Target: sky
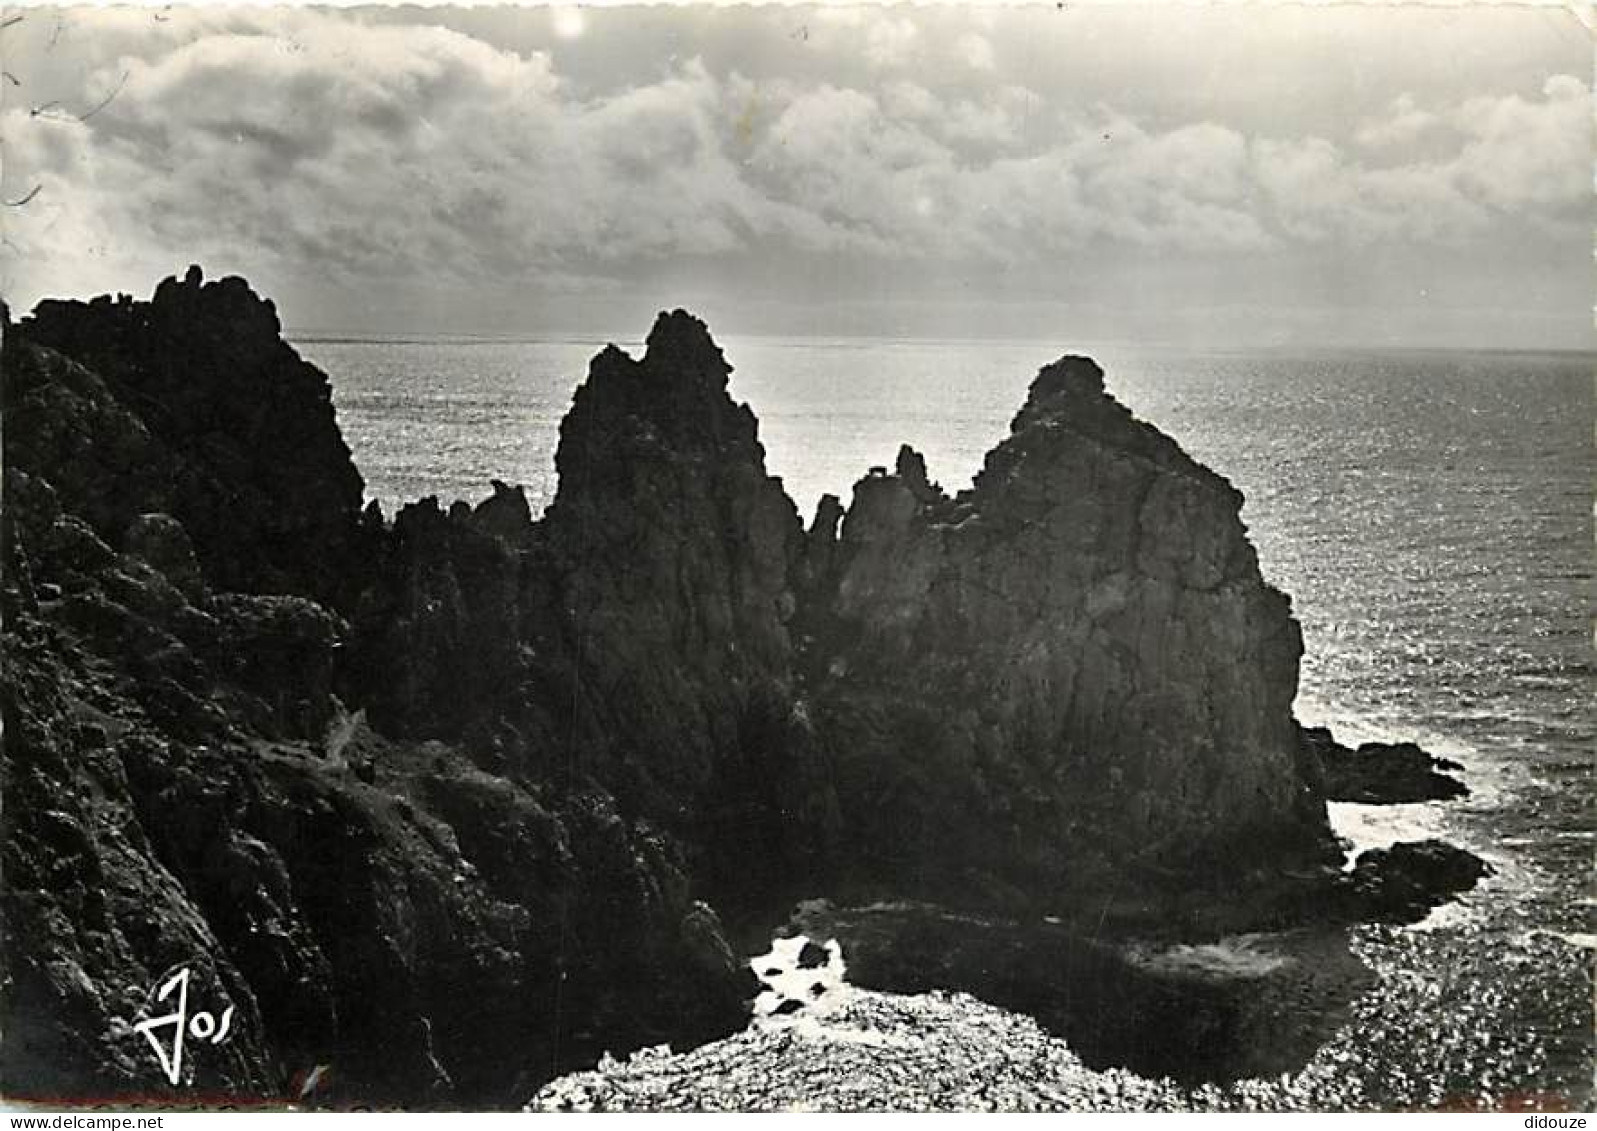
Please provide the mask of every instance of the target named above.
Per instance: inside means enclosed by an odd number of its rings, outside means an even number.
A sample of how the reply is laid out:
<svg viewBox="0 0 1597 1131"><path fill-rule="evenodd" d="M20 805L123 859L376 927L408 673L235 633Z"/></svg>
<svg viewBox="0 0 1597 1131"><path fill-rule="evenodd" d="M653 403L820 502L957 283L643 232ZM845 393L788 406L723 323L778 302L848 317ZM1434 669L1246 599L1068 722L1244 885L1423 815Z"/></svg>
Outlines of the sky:
<svg viewBox="0 0 1597 1131"><path fill-rule="evenodd" d="M1591 29L1573 9L1528 6L1080 5L1017 6L301 8L20 8L0 36L1 293L20 312L42 297L149 291L194 261L210 276L241 274L275 301L287 326L302 333L640 334L658 309L685 305L723 334L1072 338L1230 346L1311 345L1584 348L1592 345L1593 129Z"/></svg>

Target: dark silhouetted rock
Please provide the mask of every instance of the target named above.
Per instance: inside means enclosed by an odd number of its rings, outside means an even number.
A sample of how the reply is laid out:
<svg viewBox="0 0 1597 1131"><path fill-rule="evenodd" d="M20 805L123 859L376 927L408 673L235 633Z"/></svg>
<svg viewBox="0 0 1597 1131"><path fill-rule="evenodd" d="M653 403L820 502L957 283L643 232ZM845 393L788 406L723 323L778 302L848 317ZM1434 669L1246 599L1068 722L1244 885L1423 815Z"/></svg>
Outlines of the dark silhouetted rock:
<svg viewBox="0 0 1597 1131"><path fill-rule="evenodd" d="M237 1007L239 1035L219 1050L195 1050L181 1094L281 1098L282 1082L316 1064L336 1064L325 1102L492 1105L520 1100L511 1093L612 1050L720 1037L745 1022L753 978L730 951L716 912L694 896L682 847L590 780L512 781L479 768L492 752L528 745L511 720L527 721L507 674L526 658L519 617L526 498L506 487L477 509L408 508L390 530L360 499L319 378L279 341L270 308L230 281L203 287L193 278L163 285L152 304L56 304L5 343L4 665L4 963L0 1084L8 1095L155 1095L165 1088L144 1038L130 1028L163 971L189 961L206 1004ZM344 709L337 694L370 687L374 673L395 681L369 704L380 729ZM32 333L113 371L109 377L29 338ZM412 690L423 708L407 716L391 705ZM427 741L426 727L443 725L454 743ZM524 749L520 769L544 765Z"/></svg>
<svg viewBox="0 0 1597 1131"><path fill-rule="evenodd" d="M1472 853L1438 840L1431 839L1417 842L1400 842L1386 849L1372 849L1359 854L1351 878L1354 894L1352 917L1398 923L1419 922L1434 908L1475 886L1491 869Z"/></svg>
<svg viewBox="0 0 1597 1131"><path fill-rule="evenodd" d="M1355 750L1336 742L1328 728L1305 728L1300 729L1300 742L1317 762L1323 774L1323 789L1327 800L1371 804L1391 804L1446 800L1469 796L1467 787L1447 772L1463 769L1458 763L1431 755L1414 743L1363 743Z"/></svg>
<svg viewBox="0 0 1597 1131"><path fill-rule="evenodd" d="M1240 519L1241 494L1108 396L1096 364L1073 356L1041 370L1008 438L989 454L973 488L951 499L928 482L923 459L906 448L894 472L860 480L835 549L821 530L814 559L832 561L800 602L813 716L827 739L857 856L893 867L896 887L954 902L1001 907L1074 904L1071 892L1202 887L1230 894L1275 883L1281 868L1310 867L1335 858L1322 803L1299 748L1292 712L1301 642L1287 599L1264 582Z"/></svg>
<svg viewBox="0 0 1597 1131"><path fill-rule="evenodd" d="M1 1083L8 1094L147 1094L160 1083L132 1021L161 971L193 960L209 1001L238 1007L241 1037L193 1061L197 1089L266 1098L319 1063L335 1065L322 1102L511 1104L550 1074L649 1044L705 1041L741 1026L758 983L728 945L722 913L746 929L814 890L926 896L969 909L1078 910L1109 932L1140 924L1209 937L1228 925L1401 915L1464 882L1467 863L1441 846L1371 856L1345 878L1325 820L1320 763L1291 720L1301 642L1286 599L1264 583L1238 515L1241 495L1107 395L1096 364L1073 357L1047 367L971 491L947 495L912 448L859 482L847 513L828 495L808 532L765 462L753 414L728 396L729 367L701 322L680 310L659 316L640 359L609 346L595 358L561 427L556 498L536 520L523 490L496 481L487 500L411 503L389 523L369 504L335 422L327 380L282 340L275 310L236 278L205 284L197 269L160 285L151 301L48 302L6 335L3 356L4 859ZM799 965L823 966L828 951L810 943Z"/></svg>
<svg viewBox="0 0 1597 1131"><path fill-rule="evenodd" d="M44 301L7 336L7 362L6 407L40 430L20 442L33 450L22 465L55 470L70 506L114 542L138 514L163 511L183 523L210 583L220 588L308 595L337 604L348 598L345 574L358 550L355 528L364 487L336 424L328 380L282 339L276 309L236 276L206 283L197 267L161 282L150 301ZM69 458L88 458L76 473L62 467Z"/></svg>
<svg viewBox="0 0 1597 1131"><path fill-rule="evenodd" d="M511 487L499 480L492 480L491 485L493 494L472 510L472 522L478 529L512 546L519 546L526 542L532 530L533 517L523 487L519 486Z"/></svg>

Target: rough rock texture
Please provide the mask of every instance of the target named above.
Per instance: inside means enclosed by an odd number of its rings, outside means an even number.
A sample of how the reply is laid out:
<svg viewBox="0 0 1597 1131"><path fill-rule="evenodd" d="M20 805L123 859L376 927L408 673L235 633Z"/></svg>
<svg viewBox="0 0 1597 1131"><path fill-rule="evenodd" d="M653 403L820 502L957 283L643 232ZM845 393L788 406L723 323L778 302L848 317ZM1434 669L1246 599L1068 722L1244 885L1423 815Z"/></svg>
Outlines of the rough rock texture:
<svg viewBox="0 0 1597 1131"><path fill-rule="evenodd" d="M159 692L136 680L131 694L99 677L100 645L22 615L8 629L5 888L7 1041L0 1055L0 1082L9 1095L124 1096L167 1091L134 1021L156 1013L147 997L164 972L185 963L195 969L195 1008L238 1007L234 1038L221 1047L191 1047L186 1093L286 1098L289 1077L321 1063L334 1067L325 1097L338 1102L500 1105L564 1067L589 1063L603 1051L668 1040L688 1043L722 1035L742 1023L748 989L709 909L691 899L680 859L666 840L621 816L608 796L574 793L552 800L477 770L447 746L398 747L367 735L369 774L312 746L223 729L178 740L141 710L136 697Z"/></svg>
<svg viewBox="0 0 1597 1131"><path fill-rule="evenodd" d="M497 772L559 784L600 781L630 811L652 818L688 846L696 878L708 894L736 905L771 897L774 876L801 880L821 869L837 826L830 785L795 692L787 622L796 608L788 567L801 548L802 531L792 503L766 469L753 415L726 394L728 367L700 321L680 311L660 316L640 360L611 347L597 356L560 430L558 492L544 520L533 524L522 492L495 483L493 496L475 507L427 500L402 509L382 547L373 577L352 614L355 630L347 676L352 697L371 705L374 722L399 733L463 740L481 764Z"/></svg>
<svg viewBox="0 0 1597 1131"><path fill-rule="evenodd" d="M1370 804L1394 804L1456 799L1470 794L1468 788L1449 773L1463 770L1458 763L1431 755L1413 743L1362 743L1356 750L1337 743L1328 729L1322 727L1302 728L1299 742L1320 766L1326 800Z"/></svg>
<svg viewBox="0 0 1597 1131"><path fill-rule="evenodd" d="M1323 804L1299 746L1291 712L1302 642L1286 598L1263 581L1239 516L1241 494L1112 399L1094 362L1071 356L1040 371L1007 439L990 454L972 489L952 499L928 482L922 458L904 448L894 472L861 479L835 537L836 506L824 504L808 539L813 581L802 606L807 675L838 772L840 795L858 818L862 852L892 865L899 881L946 899L952 889L997 906L1035 904L1043 892L1069 907L1072 893L1140 882L1239 888L1253 869L1272 871L1330 860Z"/></svg>
<svg viewBox="0 0 1597 1131"><path fill-rule="evenodd" d="M361 480L337 431L326 379L280 339L275 311L236 278L205 285L196 269L143 302L48 303L6 334L3 353L5 701L0 1086L15 1094L126 1094L165 1088L135 1024L157 979L188 962L205 1003L237 1007L237 1036L191 1058L192 1084L218 1094L280 1097L288 1080L327 1063L316 1095L373 1102L503 1104L602 1052L710 1039L742 1025L755 985L729 948L717 908L742 928L780 920L796 896L889 892L977 908L1087 915L1102 929L1157 922L1169 934L1316 917L1356 899L1334 868L1315 758L1299 745L1290 712L1300 644L1285 598L1263 583L1237 514L1241 496L1105 395L1097 367L1075 358L1047 368L972 491L947 498L914 452L859 484L848 512L828 497L808 534L764 459L752 413L727 395L728 366L701 322L680 311L660 316L641 359L611 348L597 355L561 429L556 500L536 521L521 490L496 481L487 500L361 510ZM1407 908L1461 871L1432 855L1354 874L1372 897Z"/></svg>
<svg viewBox="0 0 1597 1131"><path fill-rule="evenodd" d="M3 852L0 1088L10 1095L132 1096L169 1090L135 1022L163 1011L149 996L166 974L189 965L196 1008L235 1009L233 1036L222 1046L191 1047L182 1095L285 1098L291 1078L326 1063L317 1096L334 1102L505 1105L556 1072L644 1042L709 1040L742 1024L753 982L734 960L714 911L695 898L681 846L591 781L545 784L484 773L465 750L394 725L378 734L334 693L353 684L351 627L328 603L381 586L380 562L334 579L332 551L362 542L402 556L407 522L389 532L338 499L340 484L356 485L324 396L295 396L314 385L273 332L265 358L246 355L264 305L235 291L166 283L153 302L52 309L47 333L8 333L5 341L4 658L6 664ZM220 411L239 375L268 384L279 405ZM114 380L35 342L37 336L81 346L119 374ZM485 527L524 517L504 498L482 508ZM496 536L487 540L493 562L514 558ZM265 444L263 427L309 449ZM392 637L396 650L418 643L418 629ZM160 383L189 381L182 396Z"/></svg>
<svg viewBox="0 0 1597 1131"><path fill-rule="evenodd" d="M223 588L338 598L353 552L353 521L362 503L363 484L335 422L328 380L282 340L275 308L235 276L206 284L196 266L182 280L166 279L148 302L102 297L89 303L49 300L13 330L18 337L56 352L13 359L7 408L8 441L29 464L57 468L65 504L119 549L126 529L143 512L166 512L184 524L213 583ZM133 420L104 405L95 385L107 387Z"/></svg>
<svg viewBox="0 0 1597 1131"><path fill-rule="evenodd" d="M1401 923L1417 922L1453 895L1472 889L1491 869L1482 860L1467 851L1435 839L1416 842L1402 842L1383 849L1371 849L1359 855L1351 876L1354 906L1362 911L1366 917Z"/></svg>
<svg viewBox="0 0 1597 1131"><path fill-rule="evenodd" d="M709 889L733 900L753 896L776 875L812 875L826 854L835 823L825 773L793 684L788 623L796 608L788 572L803 539L799 516L777 480L767 475L753 413L727 396L728 366L700 320L678 310L657 320L641 361L609 348L597 357L562 426L556 462L561 484L544 523L554 567L554 606L566 619L576 710L590 718L572 755L634 803L680 829L702 848ZM762 862L763 876L750 868L751 857Z"/></svg>

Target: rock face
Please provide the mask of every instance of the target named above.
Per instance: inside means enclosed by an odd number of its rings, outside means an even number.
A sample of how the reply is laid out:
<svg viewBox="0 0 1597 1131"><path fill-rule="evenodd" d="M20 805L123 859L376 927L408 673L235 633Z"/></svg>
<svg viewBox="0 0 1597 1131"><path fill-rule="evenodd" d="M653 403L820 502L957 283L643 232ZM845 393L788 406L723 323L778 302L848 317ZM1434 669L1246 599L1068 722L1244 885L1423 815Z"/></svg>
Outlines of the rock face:
<svg viewBox="0 0 1597 1131"><path fill-rule="evenodd" d="M367 735L359 756L376 770L370 775L311 746L226 728L188 730L186 741L151 721L136 702L84 672L102 660L96 648L23 615L8 630L5 892L7 1042L0 1061L7 1095L99 1096L158 1093L167 1090L133 1021L152 1014L149 993L174 966L192 967L197 1008L236 1008L235 1037L224 1046L193 1048L182 1092L283 1099L291 1077L323 1062L334 1067L330 1098L338 1102L502 1105L563 1067L589 1063L606 1049L709 1039L739 1027L748 990L709 908L692 900L679 854L647 826L626 819L602 792L576 790L554 800L480 771L449 747L396 745Z"/></svg>
<svg viewBox="0 0 1597 1131"><path fill-rule="evenodd" d="M749 869L751 852L771 874L814 874L833 828L828 785L793 685L789 622L796 608L788 571L803 539L799 516L777 480L768 476L753 414L726 394L729 368L701 321L679 310L658 319L639 362L611 348L598 355L562 426L556 462L561 484L544 523L555 577L553 602L567 625L577 710L592 717L575 757L645 811L653 812L703 848L706 883L729 898L751 896L770 881Z"/></svg>
<svg viewBox="0 0 1597 1131"><path fill-rule="evenodd" d="M611 347L597 356L562 426L556 461L561 485L546 517L533 524L523 495L502 485L475 510L460 503L445 513L433 499L401 510L383 547L376 576L355 609L355 659L346 667L355 698L373 705L373 719L402 733L465 741L482 764L497 771L559 784L600 781L632 812L650 817L687 846L698 881L717 899L740 903L768 897L773 875L800 878L817 874L835 834L835 807L812 733L798 710L787 622L795 611L788 566L801 549L802 530L793 505L766 469L752 413L728 397L726 363L701 322L680 311L660 317L638 361Z"/></svg>
<svg viewBox="0 0 1597 1131"><path fill-rule="evenodd" d="M176 967L190 967L196 1008L235 1009L234 1035L223 1046L191 1048L181 1095L289 1098L289 1079L328 1064L316 1096L334 1102L499 1105L515 1102L540 1081L613 1049L715 1038L741 1025L754 987L726 944L715 912L696 899L682 846L590 779L551 783L484 773L470 744L434 742L405 716L376 732L339 700L385 643L403 651L426 642L429 621L393 621L388 637L359 636L337 607L369 611L352 593L380 592L389 576L429 581L427 507L385 530L338 496L359 478L338 445L314 442L333 421L325 397L300 397L301 421L290 420L298 364L274 333L265 357L234 356L235 368L201 366L198 357L244 350L263 307L232 281L201 289L168 282L152 304L52 308L48 333L31 324L5 337L4 808L0 1086L8 1095L128 1096L169 1090L135 1022L159 1012L150 994ZM431 549L485 615L500 592L480 584L505 569L515 595L516 555L490 533ZM219 412L240 376L284 383L279 407ZM83 346L120 375L114 380L35 342L41 337ZM472 639L444 637L427 657L458 663L468 685ZM489 531L515 527L515 504L500 495L473 519ZM195 387L153 402L147 388L183 379ZM491 724L505 709L483 696L465 702ZM335 578L336 549L371 545ZM244 318L239 337L222 339L230 311ZM288 448L263 443L273 418ZM435 515L433 523L472 531L471 522ZM441 677L430 703L451 692Z"/></svg>
<svg viewBox="0 0 1597 1131"><path fill-rule="evenodd" d="M362 503L363 484L335 422L327 379L282 340L275 308L235 276L208 283L193 266L182 281L166 279L148 302L102 297L90 303L47 300L14 333L55 353L37 373L23 356L13 362L13 397L7 400L8 440L30 464L58 468L63 499L114 546L141 512L167 512L183 524L211 578L219 587L336 599L352 552L352 522ZM111 389L118 404L134 408L133 418L101 419L96 384ZM91 458L73 470L66 465L85 455Z"/></svg>
<svg viewBox="0 0 1597 1131"><path fill-rule="evenodd" d="M755 986L722 929L778 922L797 896L902 894L972 908L1089 915L1099 926L1159 922L1167 932L1218 930L1195 910L1223 906L1240 923L1302 915L1335 888L1317 759L1301 745L1290 712L1301 644L1285 598L1264 584L1238 516L1240 495L1105 395L1097 366L1072 358L1047 368L971 492L948 498L913 451L859 483L847 512L829 497L808 534L764 459L752 413L727 395L728 366L701 322L680 311L660 316L641 359L610 347L596 357L561 429L555 502L536 520L521 489L497 482L480 504L423 499L386 520L363 492L334 418L326 379L281 340L274 310L237 278L206 284L196 269L143 302L48 303L5 335L3 360L5 697L0 1084L9 1095L123 1095L166 1090L137 1024L159 979L186 963L206 1004L237 1012L236 1037L192 1056L186 1087L275 1099L316 1065L328 1100L499 1106L603 1052L710 1039L743 1025ZM1373 867L1357 878L1369 899L1414 908L1431 877L1462 884L1464 868L1431 852L1402 862L1400 883Z"/></svg>
<svg viewBox="0 0 1597 1131"><path fill-rule="evenodd" d="M1053 892L1060 908L1117 876L1236 887L1253 861L1275 869L1328 859L1324 808L1297 743L1292 713L1301 641L1286 598L1263 581L1239 516L1241 494L1105 394L1101 370L1088 359L1069 357L1040 371L1007 439L990 453L972 489L952 499L928 481L922 458L904 448L894 471L861 479L836 534L837 506L825 502L808 538L814 578L804 604L806 673L838 767L839 793L862 815L863 851L893 863L900 879L988 893L998 907Z"/></svg>

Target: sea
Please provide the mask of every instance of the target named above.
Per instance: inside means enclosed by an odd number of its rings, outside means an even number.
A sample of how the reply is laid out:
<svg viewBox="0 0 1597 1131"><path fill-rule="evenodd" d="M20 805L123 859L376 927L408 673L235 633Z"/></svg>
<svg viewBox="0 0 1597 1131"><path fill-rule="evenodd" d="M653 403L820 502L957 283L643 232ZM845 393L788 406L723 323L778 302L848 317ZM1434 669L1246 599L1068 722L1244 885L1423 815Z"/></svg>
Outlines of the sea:
<svg viewBox="0 0 1597 1131"><path fill-rule="evenodd" d="M1334 1108L1589 1107L1592 1094L1594 719L1591 705L1595 355L1567 352L1313 349L1211 350L1107 342L724 338L732 394L755 410L768 461L807 521L823 492L848 500L853 483L909 443L925 456L931 477L952 492L966 486L1007 428L1038 368L1066 353L1086 353L1102 364L1111 393L1245 493L1244 517L1268 580L1290 595L1306 641L1297 711L1304 723L1329 725L1343 742L1412 740L1461 764L1470 797L1446 804L1332 807L1333 823L1354 850L1434 835L1471 849L1494 869L1477 889L1412 928L1360 928L1354 950L1379 976L1344 1028L1303 1071L1192 1105ZM301 335L295 345L330 376L340 423L373 497L392 515L403 501L485 497L490 477L525 485L536 511L553 497L558 426L602 339L345 338ZM636 356L641 342L615 339Z"/></svg>

